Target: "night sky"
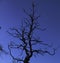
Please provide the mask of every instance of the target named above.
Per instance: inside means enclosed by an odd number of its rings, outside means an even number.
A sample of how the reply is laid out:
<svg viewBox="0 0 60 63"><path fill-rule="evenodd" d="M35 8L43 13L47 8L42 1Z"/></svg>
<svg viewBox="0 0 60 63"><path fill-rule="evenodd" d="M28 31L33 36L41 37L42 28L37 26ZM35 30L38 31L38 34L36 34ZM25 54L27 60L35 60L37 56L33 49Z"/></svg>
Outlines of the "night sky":
<svg viewBox="0 0 60 63"><path fill-rule="evenodd" d="M38 5L37 9L38 13L38 15L39 13L41 17L39 18L40 22L42 28L46 27L48 29L44 31L41 31L41 35L39 36L41 36L41 40L43 40L45 42L49 43L53 43L54 48L55 47L60 46L60 1L58 0L35 0ZM7 51L7 44L11 41L9 40L13 40L11 36L7 34L9 33L5 32L9 29L7 28L14 27L19 27L19 26L23 20L25 16L24 11L23 13L23 8L27 10L31 7L32 0L0 0L0 24L1 28L0 33L0 44L4 45L3 46L3 49L4 47ZM40 55L36 57L33 57L30 62L33 63L60 63L60 50L59 48L54 56L51 56L47 54L43 56ZM13 63L11 61L11 57L9 57L9 56L2 53L0 55L1 56L0 59L0 63Z"/></svg>

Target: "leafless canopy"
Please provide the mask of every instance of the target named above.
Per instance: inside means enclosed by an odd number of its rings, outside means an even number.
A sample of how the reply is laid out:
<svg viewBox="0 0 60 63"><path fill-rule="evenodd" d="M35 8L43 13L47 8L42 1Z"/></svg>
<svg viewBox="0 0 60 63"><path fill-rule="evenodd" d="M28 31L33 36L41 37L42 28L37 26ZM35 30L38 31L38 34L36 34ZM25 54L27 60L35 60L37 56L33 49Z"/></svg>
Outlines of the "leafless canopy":
<svg viewBox="0 0 60 63"><path fill-rule="evenodd" d="M47 44L40 40L40 38L38 36L35 36L35 34L37 30L41 30L41 31L44 31L45 29L43 29L41 28L38 20L38 18L40 18L40 15L37 16L35 13L36 13L36 6L34 2L32 3L32 8L30 9L31 10L31 13L29 13L24 9L24 12L27 15L27 18L24 19L23 23L21 24L22 25L21 28L18 29L17 28L10 28L10 31L7 32L12 36L19 39L20 40L20 43L18 45L17 42L13 42L14 41L10 42L10 44L8 45L9 52L11 56L16 61L18 62L29 63L31 57L38 54L44 55L46 53L50 55L54 55L55 54L56 49L53 48L52 50L54 51L51 52L50 50L48 50L48 48L52 47L49 44ZM19 50L22 50L19 53L22 53L22 54L20 55L20 57L16 57L13 55L12 48L13 50L17 49L19 51ZM45 47L46 45L47 49L43 49L43 48L41 48L41 45ZM38 48L38 46L37 45L39 45L40 47ZM36 53L38 53L36 54ZM21 57L21 56L23 56ZM40 34L39 35L40 35ZM22 52L23 52L23 53ZM24 55L23 55L24 54Z"/></svg>

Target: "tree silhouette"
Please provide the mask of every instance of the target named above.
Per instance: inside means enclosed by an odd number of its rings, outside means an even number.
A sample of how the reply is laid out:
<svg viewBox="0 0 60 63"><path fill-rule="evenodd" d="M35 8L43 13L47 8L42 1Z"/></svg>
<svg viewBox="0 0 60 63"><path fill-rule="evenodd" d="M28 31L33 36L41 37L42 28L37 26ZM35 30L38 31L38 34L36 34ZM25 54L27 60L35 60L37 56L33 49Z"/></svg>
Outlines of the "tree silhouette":
<svg viewBox="0 0 60 63"><path fill-rule="evenodd" d="M30 12L32 13L28 13L24 8L24 12L27 16L27 18L25 18L21 25L22 25L21 28L17 29L19 28L13 28L15 27L8 29L11 31L8 31L9 34L15 38L19 39L17 40L20 41L19 43L15 42L11 41L13 42L10 42L9 46L8 44L9 53L10 55L13 59L14 60L18 62L29 63L29 62L32 57L33 56L39 54L43 55L47 53L47 54L51 55L55 55L55 53L56 49L54 48L52 48L53 51L52 52L48 49L51 48L51 45L47 44L42 41L41 42L39 35L40 35L39 33L37 37L36 35L38 32L36 31L40 31L38 30L43 31L45 30L45 28L43 29L41 28L39 22L38 18L40 18L40 14L38 17L36 14L37 10L36 12L36 6L34 2L32 2L32 8L28 10L32 11ZM16 49L17 49L16 53L18 50L20 54L20 56L19 57L15 57L14 54L14 53ZM44 46L48 47L46 49L41 47L46 47ZM39 44L40 47L38 47ZM12 50L13 50L13 51L12 52ZM21 51L19 51L19 50L20 50Z"/></svg>

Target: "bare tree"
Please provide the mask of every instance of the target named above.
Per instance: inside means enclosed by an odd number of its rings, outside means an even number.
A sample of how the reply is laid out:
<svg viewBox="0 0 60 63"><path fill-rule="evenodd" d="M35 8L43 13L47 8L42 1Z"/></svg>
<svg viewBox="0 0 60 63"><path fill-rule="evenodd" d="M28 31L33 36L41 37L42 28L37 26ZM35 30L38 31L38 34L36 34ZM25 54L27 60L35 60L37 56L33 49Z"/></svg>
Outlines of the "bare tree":
<svg viewBox="0 0 60 63"><path fill-rule="evenodd" d="M32 56L39 54L43 55L47 53L47 54L51 55L55 55L55 53L56 49L54 48L52 48L52 52L48 49L52 47L50 45L45 43L42 41L41 41L39 36L35 36L37 32L38 33L37 31L36 33L37 30L40 31L38 30L43 31L46 29L42 29L40 26L38 18L41 16L39 15L38 17L36 14L37 10L36 12L36 6L34 2L32 4L32 8L30 9L31 13L28 13L24 8L24 12L27 16L27 18L25 18L22 24L21 23L22 27L18 29L19 28L13 28L15 27L8 29L11 31L8 31L9 34L15 38L19 39L17 40L21 42L17 42L11 41L9 45L8 46L10 56L14 59L12 60L15 60L17 62L29 63L29 62L32 57ZM15 57L13 52L17 49L16 53L18 51L20 51L19 54L20 52L20 56L19 57ZM43 48L44 47L45 47L46 45L47 49ZM41 47L36 46L38 45ZM39 34L39 35L40 35L41 34ZM12 52L12 50L13 50L13 51ZM37 53L38 54L36 54L36 53Z"/></svg>

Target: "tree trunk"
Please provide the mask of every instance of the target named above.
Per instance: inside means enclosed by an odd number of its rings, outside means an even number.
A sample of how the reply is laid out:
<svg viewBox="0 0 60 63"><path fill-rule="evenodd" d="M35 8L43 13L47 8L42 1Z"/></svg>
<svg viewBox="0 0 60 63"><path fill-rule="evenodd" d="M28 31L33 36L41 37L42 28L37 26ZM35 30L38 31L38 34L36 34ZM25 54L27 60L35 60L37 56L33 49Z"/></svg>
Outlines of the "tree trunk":
<svg viewBox="0 0 60 63"><path fill-rule="evenodd" d="M29 56L26 56L24 60L24 63L29 63L30 59Z"/></svg>

